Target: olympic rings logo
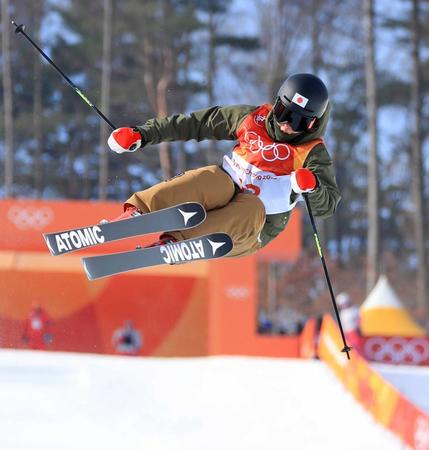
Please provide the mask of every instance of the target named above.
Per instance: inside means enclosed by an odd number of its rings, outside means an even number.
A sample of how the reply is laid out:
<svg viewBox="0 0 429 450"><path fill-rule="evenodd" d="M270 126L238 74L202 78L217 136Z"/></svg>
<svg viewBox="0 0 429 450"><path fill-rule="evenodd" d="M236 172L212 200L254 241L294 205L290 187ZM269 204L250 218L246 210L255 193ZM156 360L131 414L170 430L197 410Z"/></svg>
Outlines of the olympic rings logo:
<svg viewBox="0 0 429 450"><path fill-rule="evenodd" d="M47 207L40 207L28 206L24 207L18 206L12 206L8 211L7 215L10 222L14 224L18 228L21 230L26 230L30 229L41 230L45 228L54 218L54 214L51 208Z"/></svg>
<svg viewBox="0 0 429 450"><path fill-rule="evenodd" d="M263 159L268 162L272 162L278 160L282 161L290 158L291 152L289 146L285 144L281 144L275 143L264 145L264 143L259 135L252 131L246 131L244 138L245 142L249 145L249 150L253 153L260 153Z"/></svg>
<svg viewBox="0 0 429 450"><path fill-rule="evenodd" d="M235 299L241 300L247 298L249 294L249 289L245 286L231 286L227 288L226 289L226 293L228 297Z"/></svg>
<svg viewBox="0 0 429 450"><path fill-rule="evenodd" d="M400 337L387 338L379 337L374 337L367 339L364 345L364 353L370 360L380 362L392 362L397 364L401 363L405 363L417 365L429 359L429 340L422 338L416 338L408 339Z"/></svg>

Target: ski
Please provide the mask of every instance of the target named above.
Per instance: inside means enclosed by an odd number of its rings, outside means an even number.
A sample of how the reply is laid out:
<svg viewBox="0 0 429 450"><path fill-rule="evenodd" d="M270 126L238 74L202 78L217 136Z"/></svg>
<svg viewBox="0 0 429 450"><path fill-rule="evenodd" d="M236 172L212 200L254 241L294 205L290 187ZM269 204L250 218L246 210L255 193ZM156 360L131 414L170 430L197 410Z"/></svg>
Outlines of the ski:
<svg viewBox="0 0 429 450"><path fill-rule="evenodd" d="M93 280L112 275L137 269L159 265L168 264L176 264L193 261L206 260L222 257L226 255L232 250L233 246L232 240L228 234L222 233L214 233L208 235L158 246L138 249L130 251L82 258L82 263L86 272L88 279Z"/></svg>
<svg viewBox="0 0 429 450"><path fill-rule="evenodd" d="M113 241L156 232L165 232L192 228L198 225L204 221L206 217L206 212L201 204L194 202L188 202L127 219L95 225L83 227L57 232L42 234L52 255L56 256L68 253L85 248L94 246Z"/></svg>

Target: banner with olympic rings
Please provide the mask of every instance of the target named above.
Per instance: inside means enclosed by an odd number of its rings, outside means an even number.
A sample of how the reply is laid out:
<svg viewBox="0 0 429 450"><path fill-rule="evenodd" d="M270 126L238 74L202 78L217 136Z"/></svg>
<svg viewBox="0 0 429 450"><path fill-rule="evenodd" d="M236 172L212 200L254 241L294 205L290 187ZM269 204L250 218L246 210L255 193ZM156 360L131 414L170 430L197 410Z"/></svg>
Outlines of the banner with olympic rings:
<svg viewBox="0 0 429 450"><path fill-rule="evenodd" d="M370 361L394 364L423 365L429 366L429 337L394 337L372 336L363 338L362 346L363 356Z"/></svg>
<svg viewBox="0 0 429 450"><path fill-rule="evenodd" d="M414 404L396 388L383 378L377 371L373 369L365 358L355 351L351 353L351 360L347 360L346 355L341 352L342 344L338 327L331 316L325 316L323 321L318 344L318 356L332 368L338 377L359 403L382 425L394 433L406 444L414 450L429 450L429 414L422 410Z"/></svg>

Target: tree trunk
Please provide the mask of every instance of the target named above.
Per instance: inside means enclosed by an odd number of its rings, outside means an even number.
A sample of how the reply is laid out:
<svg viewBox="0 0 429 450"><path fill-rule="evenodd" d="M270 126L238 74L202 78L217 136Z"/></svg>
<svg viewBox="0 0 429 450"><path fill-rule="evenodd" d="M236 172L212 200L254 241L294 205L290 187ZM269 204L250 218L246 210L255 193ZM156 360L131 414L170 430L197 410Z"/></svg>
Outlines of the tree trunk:
<svg viewBox="0 0 429 450"><path fill-rule="evenodd" d="M322 51L319 40L320 36L320 28L318 14L318 3L321 0L312 0L311 4L311 60L312 70L313 74L318 75L321 69L322 63ZM322 245L325 245L327 237L327 223L325 219L317 219L316 217L316 221L319 232L319 234Z"/></svg>
<svg viewBox="0 0 429 450"><path fill-rule="evenodd" d="M322 49L320 43L320 33L321 33L318 15L318 6L321 0L312 0L311 5L311 41L312 45L311 49L311 53L312 69L314 74L318 74L321 68L323 63L322 58Z"/></svg>
<svg viewBox="0 0 429 450"><path fill-rule="evenodd" d="M425 208L422 151L422 125L421 121L422 113L422 83L420 49L421 33L419 21L419 15L420 4L419 0L412 0L412 16L411 20L412 40L412 61L413 75L411 89L412 112L414 129L412 135L411 163L412 175L412 187L415 210L414 221L415 240L418 266L417 267L417 304L420 311L424 312L427 307L427 297L428 293L427 278L427 266L425 220Z"/></svg>
<svg viewBox="0 0 429 450"><path fill-rule="evenodd" d="M34 193L36 198L42 197L44 176L43 171L42 157L43 149L43 138L42 105L42 65L40 62L40 57L38 53L34 51L34 75L33 90L34 94L33 101L33 127L34 145L33 166L33 177ZM43 4L41 0L34 0L34 27L37 35L35 40L40 41L40 33L41 19L43 12Z"/></svg>
<svg viewBox="0 0 429 450"><path fill-rule="evenodd" d="M156 91L157 115L159 117L164 117L168 116L168 105L167 94L168 88L173 79L173 69L174 65L172 43L169 38L164 41L164 46L162 49L162 74L157 84ZM162 142L160 145L160 163L164 179L168 179L172 177L172 165L170 148L170 144L167 142ZM166 23L168 18L171 13L168 2L164 0L162 3L162 8L164 23Z"/></svg>
<svg viewBox="0 0 429 450"><path fill-rule="evenodd" d="M373 0L364 0L364 26L366 46L366 57L365 61L366 79L366 98L368 121L368 133L369 137L368 148L368 225L367 248L367 293L371 290L378 279L380 268L379 216L379 167L377 145L377 106L376 83L375 58L374 51L375 42L374 31L374 7Z"/></svg>
<svg viewBox="0 0 429 450"><path fill-rule="evenodd" d="M183 173L186 169L187 171L187 156L184 142L180 142L179 145L179 150L177 160L177 166L176 166L178 174Z"/></svg>
<svg viewBox="0 0 429 450"><path fill-rule="evenodd" d="M155 63L157 57L154 43L149 35L144 39L143 46L144 72L143 78L148 99L157 117L164 117L168 115L168 105L167 96L168 88L174 77L174 61L172 45L167 34L161 42L156 42L160 47L159 52L162 61L161 66L161 74L155 77L152 67ZM168 142L163 142L159 144L159 156L163 179L165 180L172 177L172 163L171 159L170 146ZM167 16L171 13L168 2L163 0L160 6L163 20L165 24Z"/></svg>
<svg viewBox="0 0 429 450"><path fill-rule="evenodd" d="M157 84L157 117L166 117L168 113L167 92L168 86L172 79L172 73L170 70L169 64L164 62L164 71L163 75ZM168 142L160 142L160 163L164 181L172 177L172 167L170 150L170 146ZM166 50L165 57L169 59L172 55L169 50Z"/></svg>
<svg viewBox="0 0 429 450"><path fill-rule="evenodd" d="M67 198L71 199L75 198L75 194L76 178L74 171L74 167L73 163L74 159L74 154L73 149L69 148L66 152L66 157L64 165L65 167L65 171L67 182L66 186L67 186L66 190L65 190Z"/></svg>
<svg viewBox="0 0 429 450"><path fill-rule="evenodd" d="M111 73L111 60L112 54L111 50L112 44L112 0L103 0L104 13L103 18L103 44L102 67L101 94L101 111L107 116L109 116L110 110L110 95ZM110 127L103 119L100 123L100 128L99 149L100 153L99 174L99 190L98 195L101 200L107 200L107 194L109 171L109 154L106 150L106 142L110 131Z"/></svg>
<svg viewBox="0 0 429 450"><path fill-rule="evenodd" d="M13 196L13 175L14 169L13 146L13 96L10 50L10 37L11 33L10 29L9 0L2 0L1 15L2 13L2 47L3 69L3 90L4 112L4 133L5 137L4 175L4 187L5 197L9 197Z"/></svg>
<svg viewBox="0 0 429 450"><path fill-rule="evenodd" d="M208 64L207 83L208 105L211 106L214 104L214 80L216 68L216 62L215 39L216 31L214 21L214 15L213 11L209 11L208 16L208 31L209 35L208 40ZM208 165L213 164L216 158L216 142L210 139L207 144L206 162Z"/></svg>

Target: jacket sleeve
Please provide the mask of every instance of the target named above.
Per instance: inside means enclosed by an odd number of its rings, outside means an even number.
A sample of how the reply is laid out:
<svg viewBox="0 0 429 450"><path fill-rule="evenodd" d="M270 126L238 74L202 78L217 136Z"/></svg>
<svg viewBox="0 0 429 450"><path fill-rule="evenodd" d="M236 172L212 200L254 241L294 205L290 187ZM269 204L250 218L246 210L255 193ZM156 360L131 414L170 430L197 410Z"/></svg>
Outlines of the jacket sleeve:
<svg viewBox="0 0 429 450"><path fill-rule="evenodd" d="M255 106L245 105L238 105L234 106L222 107L217 106L196 111L189 114L180 114L162 118L153 118L137 128L143 135L146 144L155 144L167 141L186 141L194 139L198 141L207 139L220 140L233 140L237 139L236 132L241 122L248 113L257 108Z"/></svg>
<svg viewBox="0 0 429 450"><path fill-rule="evenodd" d="M304 166L313 172L317 179L318 186L314 191L308 194L308 197L313 214L318 217L325 218L334 214L341 197L336 181L331 157L323 144L319 144L312 150L305 161Z"/></svg>
<svg viewBox="0 0 429 450"><path fill-rule="evenodd" d="M260 239L261 247L263 247L273 240L276 237L284 230L289 220L291 213L289 212L283 212L285 213L271 214L266 216L266 220L263 228L260 235Z"/></svg>

